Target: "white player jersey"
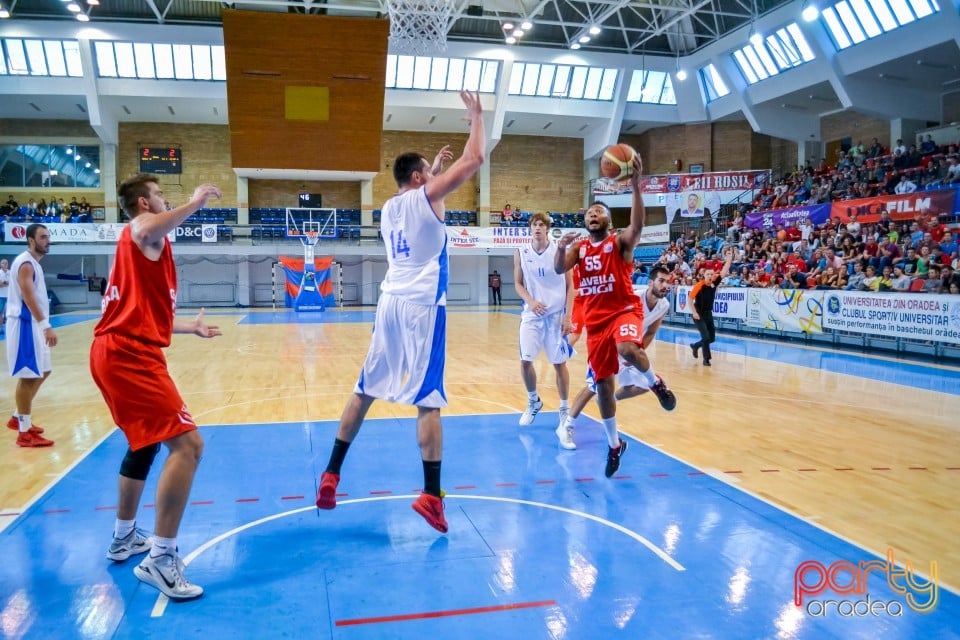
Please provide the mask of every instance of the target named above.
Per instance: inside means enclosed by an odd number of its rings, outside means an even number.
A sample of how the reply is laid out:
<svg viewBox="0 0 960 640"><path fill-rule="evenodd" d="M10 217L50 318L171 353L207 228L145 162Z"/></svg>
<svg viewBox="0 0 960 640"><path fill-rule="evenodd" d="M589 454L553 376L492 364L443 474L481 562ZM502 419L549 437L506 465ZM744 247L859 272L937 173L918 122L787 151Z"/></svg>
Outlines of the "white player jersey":
<svg viewBox="0 0 960 640"><path fill-rule="evenodd" d="M643 331L644 335L653 324L665 316L669 312L670 306L670 302L665 298L659 298L652 309L648 307L646 293L641 296L643 303Z"/></svg>
<svg viewBox="0 0 960 640"><path fill-rule="evenodd" d="M547 306L546 315L564 311L567 295L565 274L559 274L555 272L554 261L557 249L556 244L549 240L547 246L540 254L533 248L532 244L518 250L520 264L523 276L523 284L534 300L540 301ZM537 317L525 302L521 315L522 318Z"/></svg>
<svg viewBox="0 0 960 640"><path fill-rule="evenodd" d="M449 272L449 263L447 251L447 237L444 222L437 217L425 192L425 186L393 197L383 206L381 220L381 233L387 248L388 269L380 290L416 304L433 305L445 305Z"/></svg>
<svg viewBox="0 0 960 640"><path fill-rule="evenodd" d="M31 317L27 308L23 303L23 298L18 279L19 270L24 263L28 262L32 264L34 272L34 291L39 305L44 318L49 318L49 303L43 270L39 263L27 250L16 257L10 267L10 282L8 290L8 298L6 310L6 316L20 318L26 310L27 318Z"/></svg>

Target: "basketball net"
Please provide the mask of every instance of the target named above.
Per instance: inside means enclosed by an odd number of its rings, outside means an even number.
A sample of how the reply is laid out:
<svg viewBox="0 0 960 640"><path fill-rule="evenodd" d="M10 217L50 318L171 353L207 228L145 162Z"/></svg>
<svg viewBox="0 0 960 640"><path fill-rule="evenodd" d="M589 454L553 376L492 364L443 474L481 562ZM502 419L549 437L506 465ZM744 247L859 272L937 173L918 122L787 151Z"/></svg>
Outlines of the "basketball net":
<svg viewBox="0 0 960 640"><path fill-rule="evenodd" d="M305 264L312 264L314 259L315 248L319 241L319 231L307 230L300 238L304 248L304 256Z"/></svg>
<svg viewBox="0 0 960 640"><path fill-rule="evenodd" d="M391 47L396 53L415 55L446 51L447 32L453 24L455 0L387 0L390 23L390 34L389 38Z"/></svg>

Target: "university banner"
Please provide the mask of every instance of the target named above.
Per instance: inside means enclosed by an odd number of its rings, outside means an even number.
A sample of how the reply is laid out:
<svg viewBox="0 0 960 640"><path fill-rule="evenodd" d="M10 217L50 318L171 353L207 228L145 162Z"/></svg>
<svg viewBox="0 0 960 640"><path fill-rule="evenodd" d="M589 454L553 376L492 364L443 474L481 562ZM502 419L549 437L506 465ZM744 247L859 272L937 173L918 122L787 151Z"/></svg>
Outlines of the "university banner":
<svg viewBox="0 0 960 640"><path fill-rule="evenodd" d="M746 226L753 229L772 229L781 224L785 226L793 222L802 222L809 219L814 226L828 222L831 214L831 203L814 205L781 208L763 211L753 211L746 214L745 221Z"/></svg>
<svg viewBox="0 0 960 640"><path fill-rule="evenodd" d="M446 230L448 238L448 246L452 249L490 249L499 248L514 249L528 246L531 236L529 227L463 227L447 226ZM667 224L643 227L639 244L664 244L669 242L669 230ZM588 235L584 228L551 228L549 232L550 239L555 241L568 232L574 232L584 236Z"/></svg>
<svg viewBox="0 0 960 640"><path fill-rule="evenodd" d="M770 171L765 170L714 172L698 174L649 175L642 178L641 185L643 194L660 194L693 191L735 191L740 192L763 188L769 183ZM599 195L625 193L632 193L629 177L619 181L606 179L594 180L594 194Z"/></svg>
<svg viewBox="0 0 960 640"><path fill-rule="evenodd" d="M734 287L721 287L716 290L713 312L715 317L731 318L742 320L747 319L747 302L749 289ZM676 287L675 309L676 313L692 314L692 307L687 305L692 286L681 285Z"/></svg>
<svg viewBox="0 0 960 640"><path fill-rule="evenodd" d="M746 322L747 326L797 333L823 333L823 310L824 290L770 289L749 289Z"/></svg>
<svg viewBox="0 0 960 640"><path fill-rule="evenodd" d="M954 215L957 211L957 189L944 189L935 191L926 191L895 195L884 195L875 197L832 202L830 217L838 218L844 223L848 221L852 212L858 215L858 222L866 223L879 221L881 209L885 209L893 220L911 220L920 215Z"/></svg>
<svg viewBox="0 0 960 640"><path fill-rule="evenodd" d="M832 291L825 294L824 328L883 336L906 338L960 344L960 297L944 295Z"/></svg>

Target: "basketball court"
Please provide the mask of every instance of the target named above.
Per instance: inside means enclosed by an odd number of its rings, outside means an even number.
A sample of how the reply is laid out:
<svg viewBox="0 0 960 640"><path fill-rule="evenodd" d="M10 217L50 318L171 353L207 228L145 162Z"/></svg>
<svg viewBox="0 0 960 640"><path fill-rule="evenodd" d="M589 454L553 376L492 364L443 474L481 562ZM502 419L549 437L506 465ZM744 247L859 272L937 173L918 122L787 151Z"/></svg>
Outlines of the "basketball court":
<svg viewBox="0 0 960 640"><path fill-rule="evenodd" d="M126 447L88 377L85 358L95 320L90 314L61 317L53 377L38 395L34 415L57 445L44 451L3 447L0 589L0 628L8 638L264 637L378 638L473 637L530 638L956 637L960 611L956 513L960 474L955 417L960 407L960 371L721 336L711 370L703 370L689 355L690 331L663 328L652 350L656 367L678 395L678 409L667 415L650 396L620 404L621 428L631 439L620 470L611 480L603 477L606 443L592 406L578 421L576 452L561 450L554 434L557 400L550 365L537 362L545 409L530 428L516 425L525 401L515 354L518 310L450 309L443 479L450 533L438 535L410 507L422 479L412 410L378 402L346 459L336 510L319 512L313 505L317 482L365 350L373 316L369 309L306 314L263 311L210 312L226 335L213 341L177 336L168 353L173 374L201 427L207 445L179 539L189 578L207 590L198 602L171 603L131 574L135 560L115 565L104 558L115 515L116 470ZM150 530L156 471L149 480L138 524ZM860 592L838 593L862 575L841 568L873 560ZM583 375L585 355L572 360L572 387ZM795 606L797 568L805 563L799 592L803 605ZM898 570L911 562L910 583Z"/></svg>

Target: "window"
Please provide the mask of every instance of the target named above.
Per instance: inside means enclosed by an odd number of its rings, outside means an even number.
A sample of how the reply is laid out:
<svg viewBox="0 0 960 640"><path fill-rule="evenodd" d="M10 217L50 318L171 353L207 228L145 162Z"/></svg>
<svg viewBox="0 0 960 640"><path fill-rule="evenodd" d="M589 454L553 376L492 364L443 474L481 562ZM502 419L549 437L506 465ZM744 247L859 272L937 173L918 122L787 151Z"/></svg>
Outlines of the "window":
<svg viewBox="0 0 960 640"><path fill-rule="evenodd" d="M67 144L54 145L18 144L0 145L0 178L5 185L13 187L82 188L100 188L100 146L79 146Z"/></svg>
<svg viewBox="0 0 960 640"><path fill-rule="evenodd" d="M671 105L677 105L670 75L665 72L638 69L634 70L626 102Z"/></svg>
<svg viewBox="0 0 960 640"><path fill-rule="evenodd" d="M734 59L748 83L753 84L815 59L814 54L796 23L779 29L772 34L765 37L759 46L748 44L733 53Z"/></svg>
<svg viewBox="0 0 960 640"><path fill-rule="evenodd" d="M837 49L842 50L941 11L937 0L842 0L820 11L822 19Z"/></svg>
<svg viewBox="0 0 960 640"><path fill-rule="evenodd" d="M707 99L708 103L728 95L730 91L725 84L713 64L711 63L699 70L701 80Z"/></svg>
<svg viewBox="0 0 960 640"><path fill-rule="evenodd" d="M514 66L508 93L512 95L520 95L540 97L560 97L589 100L612 101L619 73L617 69L594 67L517 62Z"/></svg>
<svg viewBox="0 0 960 640"><path fill-rule="evenodd" d="M78 41L7 38L0 40L0 75L22 75L64 77L82 77L82 67L80 63Z"/></svg>
<svg viewBox="0 0 960 640"><path fill-rule="evenodd" d="M494 60L451 58L437 58L421 56L395 55L388 55L385 81L386 89L407 89L441 91L459 91L464 89L484 93L495 93L499 66L499 62Z"/></svg>
<svg viewBox="0 0 960 640"><path fill-rule="evenodd" d="M93 44L99 77L110 77L140 79L167 79L213 81L226 81L224 47L219 45L196 45L97 41Z"/></svg>

